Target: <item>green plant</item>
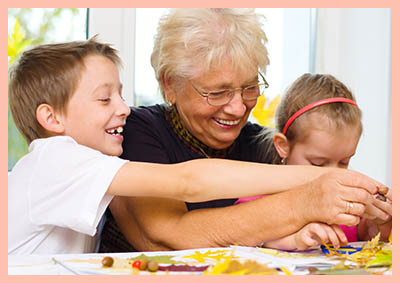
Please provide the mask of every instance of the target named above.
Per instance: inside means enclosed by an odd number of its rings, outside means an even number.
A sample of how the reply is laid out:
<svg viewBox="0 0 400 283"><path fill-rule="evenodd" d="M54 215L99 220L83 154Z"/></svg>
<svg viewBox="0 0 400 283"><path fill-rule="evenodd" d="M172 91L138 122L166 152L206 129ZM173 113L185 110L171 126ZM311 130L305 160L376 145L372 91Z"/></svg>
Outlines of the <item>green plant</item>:
<svg viewBox="0 0 400 283"><path fill-rule="evenodd" d="M11 170L15 163L24 155L28 152L28 148L26 142L22 136L18 131L12 118L9 106L8 107L8 170ZM15 24L14 29L12 34L8 36L8 63L10 67L17 57L21 54L26 47L30 45L32 41L25 38L25 33L22 31L18 19Z"/></svg>

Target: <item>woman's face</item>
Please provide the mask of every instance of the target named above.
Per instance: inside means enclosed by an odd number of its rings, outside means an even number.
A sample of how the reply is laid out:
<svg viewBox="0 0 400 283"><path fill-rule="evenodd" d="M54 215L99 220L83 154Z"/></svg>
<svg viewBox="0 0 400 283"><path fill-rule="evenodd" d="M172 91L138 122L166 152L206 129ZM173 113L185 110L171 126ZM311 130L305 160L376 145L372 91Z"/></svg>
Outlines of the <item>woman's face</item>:
<svg viewBox="0 0 400 283"><path fill-rule="evenodd" d="M232 99L228 104L220 106L212 106L208 104L207 99L198 94L191 84L201 91L206 92L226 89L241 88L258 83L258 73L256 68L253 73L243 74L232 71L231 64L223 64L221 68L213 69L209 72L193 80L184 82L183 87L183 91L176 92L174 100L183 123L187 130L194 136L208 146L215 149L223 149L229 147L239 135L241 130L247 121L251 110L256 104L257 100L243 101L240 91L236 91Z"/></svg>

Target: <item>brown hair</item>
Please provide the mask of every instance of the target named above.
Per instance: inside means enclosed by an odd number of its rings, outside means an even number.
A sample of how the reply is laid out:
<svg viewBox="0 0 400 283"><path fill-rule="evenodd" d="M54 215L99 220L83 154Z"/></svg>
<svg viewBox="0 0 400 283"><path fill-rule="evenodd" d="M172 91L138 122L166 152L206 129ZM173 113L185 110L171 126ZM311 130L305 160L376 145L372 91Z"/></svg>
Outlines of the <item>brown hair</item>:
<svg viewBox="0 0 400 283"><path fill-rule="evenodd" d="M106 57L119 67L121 66L121 61L116 50L109 45L98 42L96 36L88 40L84 41L76 41L64 43L48 44L37 46L24 52L16 65L11 68L9 72L9 79L8 92L10 109L14 120L17 127L28 143L38 138L46 137L46 132L38 122L36 118L36 109L41 104L49 104L57 111L64 112L68 102L78 85L81 77L82 72L85 68L85 58L91 55L97 55Z"/></svg>
<svg viewBox="0 0 400 283"><path fill-rule="evenodd" d="M260 135L260 140L263 145L263 160L276 164L280 163L280 158L273 144L272 139L276 132L282 133L285 125L291 116L304 107L312 103L326 98L339 97L347 98L356 101L351 91L342 83L333 76L324 74L304 74L293 83L286 91L277 109L275 119L276 129L269 128L265 128ZM350 125L359 126L361 134L362 129L361 118L361 110L357 107L349 103L329 103L314 108L306 112L297 118L289 127L286 133L287 139L292 142L304 140L307 136L307 128L310 124L307 121L307 117L312 113L321 113L339 128L345 126Z"/></svg>

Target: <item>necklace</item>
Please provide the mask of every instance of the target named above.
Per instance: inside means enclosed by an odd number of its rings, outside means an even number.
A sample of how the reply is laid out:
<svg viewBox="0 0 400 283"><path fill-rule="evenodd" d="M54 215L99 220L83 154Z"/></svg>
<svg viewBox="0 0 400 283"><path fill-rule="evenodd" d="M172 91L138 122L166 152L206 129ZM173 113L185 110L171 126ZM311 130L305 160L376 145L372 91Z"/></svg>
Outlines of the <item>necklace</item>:
<svg viewBox="0 0 400 283"><path fill-rule="evenodd" d="M218 150L212 148L203 143L191 134L184 126L181 120L178 112L174 104L166 109L165 114L166 119L168 120L171 127L175 133L185 144L185 145L189 147L194 151L208 158L226 158L231 151L233 150L235 143L234 143L226 149Z"/></svg>

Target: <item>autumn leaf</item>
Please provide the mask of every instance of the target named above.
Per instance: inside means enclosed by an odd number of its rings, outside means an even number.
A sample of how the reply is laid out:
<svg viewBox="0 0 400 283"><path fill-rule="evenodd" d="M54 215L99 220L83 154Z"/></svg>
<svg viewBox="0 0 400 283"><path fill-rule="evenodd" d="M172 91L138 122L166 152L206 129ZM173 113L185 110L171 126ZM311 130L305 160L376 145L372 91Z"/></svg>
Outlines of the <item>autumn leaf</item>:
<svg viewBox="0 0 400 283"><path fill-rule="evenodd" d="M13 32L10 38L10 34L8 37L8 55L10 59L10 65L24 49L31 44L32 40L24 39L25 34L24 33L21 29L20 23L17 19L16 21Z"/></svg>
<svg viewBox="0 0 400 283"><path fill-rule="evenodd" d="M367 268L371 266L378 265L385 265L392 266L392 251L387 250L383 250L376 253L375 258L375 259L370 260L366 265L365 267Z"/></svg>
<svg viewBox="0 0 400 283"><path fill-rule="evenodd" d="M266 109L265 107L267 103L267 99L264 95L264 94L259 97L256 105L253 110L252 114L254 118L256 118L258 124L269 127L274 127L274 123L273 122L276 110L277 107L280 101L280 97L278 94L268 105Z"/></svg>

